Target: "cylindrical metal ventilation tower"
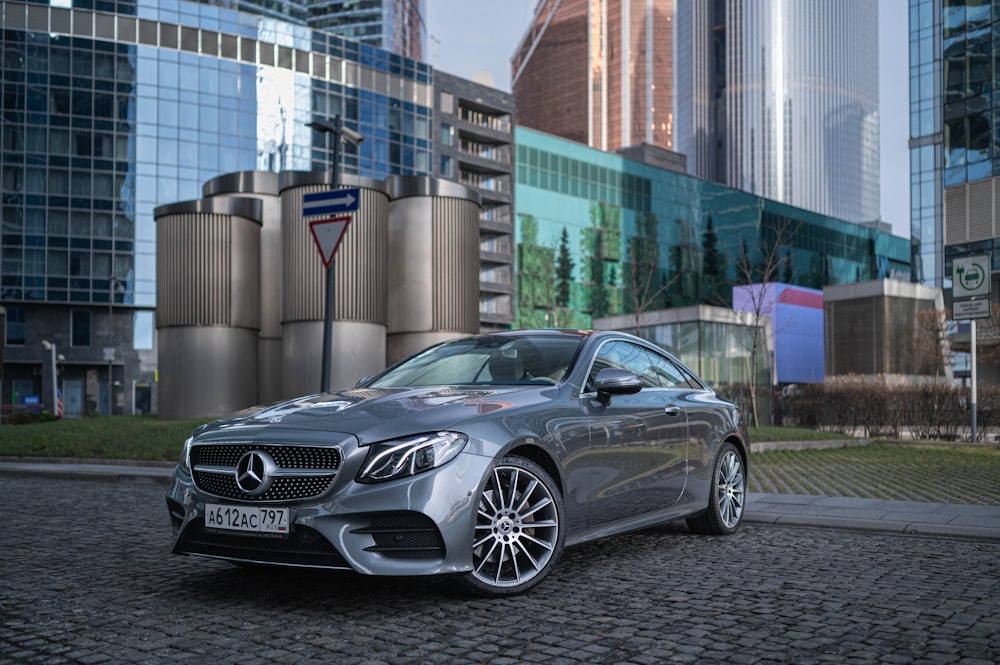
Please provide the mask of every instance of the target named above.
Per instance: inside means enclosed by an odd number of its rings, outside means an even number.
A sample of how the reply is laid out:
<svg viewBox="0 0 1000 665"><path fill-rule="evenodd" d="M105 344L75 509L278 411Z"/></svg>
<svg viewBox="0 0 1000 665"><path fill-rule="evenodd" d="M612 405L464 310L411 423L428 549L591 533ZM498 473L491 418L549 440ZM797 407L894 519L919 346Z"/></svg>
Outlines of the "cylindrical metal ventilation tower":
<svg viewBox="0 0 1000 665"><path fill-rule="evenodd" d="M204 198L233 197L254 198L260 200L262 205L260 244L260 334L258 340L258 399L260 404L269 404L282 398L282 356L281 303L282 291L281 214L278 173L264 171L245 171L225 174L207 181L203 186Z"/></svg>
<svg viewBox="0 0 1000 665"><path fill-rule="evenodd" d="M260 328L260 240L262 203L255 199L229 197L181 202L154 209L157 226L157 299L156 322L158 337L159 415L164 418L193 418L223 416L258 403L257 378L257 347Z"/></svg>
<svg viewBox="0 0 1000 665"><path fill-rule="evenodd" d="M388 337L386 351L388 364L392 364L434 343L476 333L479 327L479 223L480 197L474 190L454 182L419 176L391 176L386 180L392 200L389 211Z"/></svg>

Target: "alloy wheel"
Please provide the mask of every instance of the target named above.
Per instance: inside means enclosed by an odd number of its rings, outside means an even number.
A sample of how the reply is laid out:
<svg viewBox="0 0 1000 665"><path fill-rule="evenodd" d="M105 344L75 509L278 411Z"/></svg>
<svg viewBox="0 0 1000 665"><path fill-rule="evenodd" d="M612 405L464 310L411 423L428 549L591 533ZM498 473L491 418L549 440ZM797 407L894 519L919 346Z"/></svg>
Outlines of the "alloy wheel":
<svg viewBox="0 0 1000 665"><path fill-rule="evenodd" d="M473 546L473 577L486 587L499 589L513 587L522 587L546 571L561 549L561 533L560 514L555 493L548 478L515 464L500 464L494 468L481 496L478 508Z"/></svg>
<svg viewBox="0 0 1000 665"><path fill-rule="evenodd" d="M739 524L745 504L745 482L742 461L737 452L733 450L727 450L724 455L718 468L716 488L720 518L727 528L732 529Z"/></svg>

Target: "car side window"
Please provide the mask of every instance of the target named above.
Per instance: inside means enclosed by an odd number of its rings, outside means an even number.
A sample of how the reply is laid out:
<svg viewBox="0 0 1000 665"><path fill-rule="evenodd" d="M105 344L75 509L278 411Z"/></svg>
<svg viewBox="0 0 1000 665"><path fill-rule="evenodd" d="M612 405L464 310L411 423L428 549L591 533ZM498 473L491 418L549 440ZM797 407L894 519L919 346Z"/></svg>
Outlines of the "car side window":
<svg viewBox="0 0 1000 665"><path fill-rule="evenodd" d="M623 341L613 341L602 346L596 357L589 376L588 384L592 389L597 373L601 370L607 368L623 369L635 373L642 380L644 388L660 386L658 379L649 354L642 347Z"/></svg>
<svg viewBox="0 0 1000 665"><path fill-rule="evenodd" d="M654 353L650 353L653 365L661 386L667 388L701 388L700 384L692 381L691 377L677 365L666 358Z"/></svg>

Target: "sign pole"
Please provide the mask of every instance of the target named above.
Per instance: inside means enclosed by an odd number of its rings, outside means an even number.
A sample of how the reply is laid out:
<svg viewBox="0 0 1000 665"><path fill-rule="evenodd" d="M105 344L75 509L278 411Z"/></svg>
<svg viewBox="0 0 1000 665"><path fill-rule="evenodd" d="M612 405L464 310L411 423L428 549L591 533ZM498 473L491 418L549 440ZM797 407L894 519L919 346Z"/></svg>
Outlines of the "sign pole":
<svg viewBox="0 0 1000 665"><path fill-rule="evenodd" d="M970 404L971 416L971 440L974 445L977 441L977 339L977 324L976 319L972 319L970 323L971 347L971 400Z"/></svg>
<svg viewBox="0 0 1000 665"><path fill-rule="evenodd" d="M322 353L321 380L320 390L325 393L330 391L332 355L332 330L335 299L335 265L332 257L326 269L325 284L326 292L325 296ZM312 129L333 135L333 146L332 157L329 167L331 175L331 190L336 192L340 184L340 170L341 142L347 140L357 147L363 140L363 136L344 126L342 115L337 114L331 121L315 119L307 125ZM329 136L326 143L329 147Z"/></svg>
<svg viewBox="0 0 1000 665"><path fill-rule="evenodd" d="M956 257L953 262L953 283L952 290L955 310L962 312L954 318L959 319L969 318L970 324L970 350L971 368L970 377L971 381L970 400L971 424L971 439L974 444L978 439L977 424L977 332L976 318L990 318L990 298L992 282L991 275L991 258L988 254L974 256ZM969 298L961 302L957 298ZM985 296L985 301L976 299Z"/></svg>
<svg viewBox="0 0 1000 665"><path fill-rule="evenodd" d="M326 270L325 299L321 374L321 392L329 392L331 381L333 315L335 304L335 268L336 262L334 256ZM340 129L342 121L339 115L335 120L338 131L333 133L334 142L331 169L331 190L337 190L339 186L340 152Z"/></svg>

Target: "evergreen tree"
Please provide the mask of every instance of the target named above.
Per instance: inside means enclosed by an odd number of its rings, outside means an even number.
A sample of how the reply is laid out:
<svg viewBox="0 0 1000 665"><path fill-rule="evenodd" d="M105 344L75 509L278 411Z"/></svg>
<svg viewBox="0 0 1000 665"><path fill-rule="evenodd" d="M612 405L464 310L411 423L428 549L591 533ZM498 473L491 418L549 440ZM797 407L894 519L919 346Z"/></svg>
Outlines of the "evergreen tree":
<svg viewBox="0 0 1000 665"><path fill-rule="evenodd" d="M704 293L705 301L710 304L719 304L724 299L720 297L719 291L725 279L726 266L725 259L718 248L718 237L714 229L713 218L708 216L706 228L702 238L703 260L702 270L705 288Z"/></svg>
<svg viewBox="0 0 1000 665"><path fill-rule="evenodd" d="M569 307L570 301L572 277L572 273L574 265L569 248L569 239L568 232L565 225L561 235L557 256L556 267L556 280L557 284L556 299L556 305L559 307Z"/></svg>
<svg viewBox="0 0 1000 665"><path fill-rule="evenodd" d="M718 249L718 237L714 230L714 225L712 217L708 216L706 229L703 235L703 273L708 277L719 277L722 265L722 257Z"/></svg>

